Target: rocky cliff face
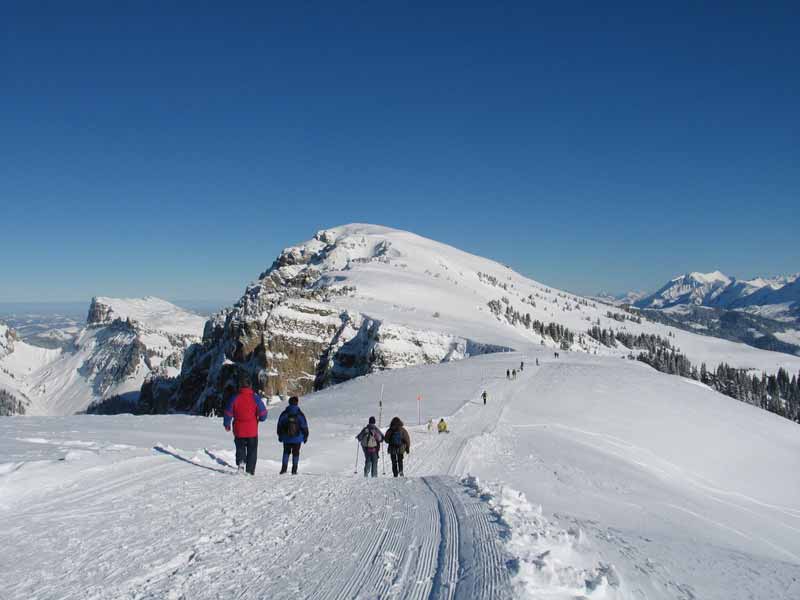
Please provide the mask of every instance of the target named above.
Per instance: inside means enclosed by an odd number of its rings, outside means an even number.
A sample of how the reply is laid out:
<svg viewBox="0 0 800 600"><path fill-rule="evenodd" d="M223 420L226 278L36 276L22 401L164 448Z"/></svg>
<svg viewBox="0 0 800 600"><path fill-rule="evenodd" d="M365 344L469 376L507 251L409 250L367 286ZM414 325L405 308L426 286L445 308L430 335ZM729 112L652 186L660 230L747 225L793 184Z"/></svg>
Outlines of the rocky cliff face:
<svg viewBox="0 0 800 600"><path fill-rule="evenodd" d="M4 323L0 321L0 359L10 354L14 349L14 344L17 339L17 336L15 331Z"/></svg>
<svg viewBox="0 0 800 600"><path fill-rule="evenodd" d="M343 235L330 231L321 231L304 246L287 248L234 305L211 318L206 324L202 343L193 346L185 353L181 375L173 380L153 376L143 386L141 400L155 413L172 408L209 414L220 411L235 389L239 373L246 371L260 393L266 396L300 395L377 370L460 359L472 354L501 350L498 346L482 345L457 336L414 329L388 323L342 307L357 291L354 286L342 285L334 278L323 277L328 272L345 270L355 263L385 262L392 253L391 244L384 240L372 243L363 237Z"/></svg>

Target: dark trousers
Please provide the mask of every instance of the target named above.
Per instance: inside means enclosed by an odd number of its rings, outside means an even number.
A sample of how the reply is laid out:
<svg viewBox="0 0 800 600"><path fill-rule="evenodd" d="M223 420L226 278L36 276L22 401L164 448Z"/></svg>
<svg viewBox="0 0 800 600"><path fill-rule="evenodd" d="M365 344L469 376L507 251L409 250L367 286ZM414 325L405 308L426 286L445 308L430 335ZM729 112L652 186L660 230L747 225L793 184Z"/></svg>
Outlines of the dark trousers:
<svg viewBox="0 0 800 600"><path fill-rule="evenodd" d="M379 452L370 452L365 449L364 452L365 457L364 474L365 478L371 474L372 477L378 477L378 464Z"/></svg>
<svg viewBox="0 0 800 600"><path fill-rule="evenodd" d="M257 455L258 437L252 437L246 438L239 437L235 438L236 456L236 461L237 467L245 464L246 472L252 475L254 474L257 460Z"/></svg>
<svg viewBox="0 0 800 600"><path fill-rule="evenodd" d="M292 473L297 473L301 443L296 443L292 444L288 443L284 443L284 447L282 459L282 466L281 473L286 472L290 454L292 457Z"/></svg>
<svg viewBox="0 0 800 600"><path fill-rule="evenodd" d="M391 451L390 453L392 465L393 476L398 478L398 475L403 476L403 450L401 449L398 451Z"/></svg>

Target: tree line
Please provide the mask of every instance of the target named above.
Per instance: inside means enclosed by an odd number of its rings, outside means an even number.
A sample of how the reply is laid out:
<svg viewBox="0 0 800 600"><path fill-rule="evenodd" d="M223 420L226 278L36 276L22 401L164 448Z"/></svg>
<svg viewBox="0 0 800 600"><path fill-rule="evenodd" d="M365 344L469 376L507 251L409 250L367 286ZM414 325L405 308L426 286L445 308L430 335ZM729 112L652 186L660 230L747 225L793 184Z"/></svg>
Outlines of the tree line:
<svg viewBox="0 0 800 600"><path fill-rule="evenodd" d="M616 347L619 342L630 350L639 349L644 351L635 356L628 356L647 364L661 372L677 375L699 381L719 392L736 399L769 411L796 422L800 423L800 373L790 376L789 372L781 367L776 374L770 375L765 373L755 374L746 369L736 368L724 363L720 364L713 370L709 370L706 364L702 363L699 369L683 354L667 340L656 334L640 334L636 335L593 326L587 332L589 336L608 347Z"/></svg>

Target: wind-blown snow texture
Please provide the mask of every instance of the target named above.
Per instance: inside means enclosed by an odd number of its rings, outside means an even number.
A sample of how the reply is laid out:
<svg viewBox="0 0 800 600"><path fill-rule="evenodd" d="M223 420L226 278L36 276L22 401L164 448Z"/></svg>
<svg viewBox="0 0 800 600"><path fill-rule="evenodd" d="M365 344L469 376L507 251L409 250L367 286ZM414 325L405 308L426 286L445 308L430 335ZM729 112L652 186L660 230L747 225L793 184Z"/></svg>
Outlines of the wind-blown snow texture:
<svg viewBox="0 0 800 600"><path fill-rule="evenodd" d="M233 476L232 441L217 419L186 416L10 418L0 420L0 523L0 572L4 573L3 592L10 598L446 598L795 599L800 593L800 479L793 476L800 465L798 425L723 396L691 381L658 373L640 363L566 352L557 360L543 351L529 354L506 353L369 375L303 398L301 405L310 422L311 438L302 451L300 476L277 476L280 449L273 436L277 405L263 426L256 477ZM404 418L413 437L404 480L366 480L352 471L359 452L354 437L370 415ZM440 435L416 425L418 394L423 421L446 415L452 433ZM526 364L516 382L505 379L505 369ZM484 388L490 397L485 407L479 399ZM383 386L383 415L376 404Z"/></svg>

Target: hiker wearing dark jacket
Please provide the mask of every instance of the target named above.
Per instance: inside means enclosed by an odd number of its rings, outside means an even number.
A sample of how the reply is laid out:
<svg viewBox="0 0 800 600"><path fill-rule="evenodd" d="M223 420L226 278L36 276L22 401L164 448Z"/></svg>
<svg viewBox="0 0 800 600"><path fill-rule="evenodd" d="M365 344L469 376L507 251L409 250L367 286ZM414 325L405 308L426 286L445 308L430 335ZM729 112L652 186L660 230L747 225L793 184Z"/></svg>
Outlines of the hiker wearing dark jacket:
<svg viewBox="0 0 800 600"><path fill-rule="evenodd" d="M230 432L232 423L236 453L236 460L237 468L240 472L244 469L249 475L254 475L257 459L258 431L258 423L266 420L268 412L261 397L252 390L250 381L247 376L242 376L238 392L231 397L225 409L223 423L225 430Z"/></svg>
<svg viewBox="0 0 800 600"><path fill-rule="evenodd" d="M384 439L384 436L375 424L375 417L370 417L368 424L356 437L362 447L365 457L364 476L367 477L371 473L372 477L377 477L378 473L378 461L380 446Z"/></svg>
<svg viewBox="0 0 800 600"><path fill-rule="evenodd" d="M384 441L389 445L389 453L391 458L393 475L394 477L403 476L403 460L404 454L410 453L410 437L402 422L399 417L395 417L390 421L390 426L387 430L384 436Z"/></svg>
<svg viewBox="0 0 800 600"><path fill-rule="evenodd" d="M299 400L296 395L289 398L289 405L280 415L277 425L277 432L279 440L283 445L282 467L280 473L284 475L287 471L289 456L292 455L292 475L297 474L301 444L305 444L308 440L309 430L306 418L298 406Z"/></svg>

